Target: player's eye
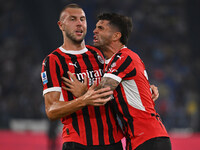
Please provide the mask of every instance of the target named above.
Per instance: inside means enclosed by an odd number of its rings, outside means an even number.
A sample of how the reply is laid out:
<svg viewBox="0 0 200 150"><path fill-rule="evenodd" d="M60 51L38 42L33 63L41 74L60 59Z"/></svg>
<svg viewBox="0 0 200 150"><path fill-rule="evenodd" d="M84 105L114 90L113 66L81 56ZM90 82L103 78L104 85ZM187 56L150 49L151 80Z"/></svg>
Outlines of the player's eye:
<svg viewBox="0 0 200 150"><path fill-rule="evenodd" d="M75 21L75 18L73 17L70 18L71 21Z"/></svg>
<svg viewBox="0 0 200 150"><path fill-rule="evenodd" d="M81 21L85 21L86 20L85 17L81 17L80 19Z"/></svg>
<svg viewBox="0 0 200 150"><path fill-rule="evenodd" d="M103 30L104 28L102 26L98 26L98 29Z"/></svg>

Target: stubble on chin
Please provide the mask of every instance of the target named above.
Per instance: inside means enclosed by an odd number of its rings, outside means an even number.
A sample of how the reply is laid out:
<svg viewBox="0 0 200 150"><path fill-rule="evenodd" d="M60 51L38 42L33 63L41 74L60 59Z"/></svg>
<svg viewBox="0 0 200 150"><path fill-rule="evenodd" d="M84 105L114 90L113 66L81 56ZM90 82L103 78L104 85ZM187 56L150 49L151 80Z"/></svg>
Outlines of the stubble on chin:
<svg viewBox="0 0 200 150"><path fill-rule="evenodd" d="M105 47L101 45L95 44L97 45L94 44L95 47L103 52L104 52Z"/></svg>
<svg viewBox="0 0 200 150"><path fill-rule="evenodd" d="M93 43L94 46L98 48L99 48L103 47L98 43Z"/></svg>
<svg viewBox="0 0 200 150"><path fill-rule="evenodd" d="M83 41L83 39L79 39L81 40L72 40L74 44L81 44Z"/></svg>
<svg viewBox="0 0 200 150"><path fill-rule="evenodd" d="M80 39L76 39L76 36L71 33L71 34L66 32L65 35L66 33L66 37L67 37L75 44L81 44L83 42L85 35Z"/></svg>

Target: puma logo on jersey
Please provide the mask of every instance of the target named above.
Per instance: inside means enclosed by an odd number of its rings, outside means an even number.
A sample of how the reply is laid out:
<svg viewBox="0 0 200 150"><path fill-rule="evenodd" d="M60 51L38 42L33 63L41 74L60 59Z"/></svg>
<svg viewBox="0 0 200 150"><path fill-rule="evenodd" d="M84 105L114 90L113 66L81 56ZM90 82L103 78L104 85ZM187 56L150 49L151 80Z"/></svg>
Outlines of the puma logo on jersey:
<svg viewBox="0 0 200 150"><path fill-rule="evenodd" d="M120 59L120 60L125 56L121 56L117 55L116 57Z"/></svg>
<svg viewBox="0 0 200 150"><path fill-rule="evenodd" d="M76 61L73 65L73 63L69 63L69 65L71 65L77 68L78 68L76 64L78 63Z"/></svg>
<svg viewBox="0 0 200 150"><path fill-rule="evenodd" d="M118 71L117 69L109 68L109 70L111 73L115 72L119 72Z"/></svg>

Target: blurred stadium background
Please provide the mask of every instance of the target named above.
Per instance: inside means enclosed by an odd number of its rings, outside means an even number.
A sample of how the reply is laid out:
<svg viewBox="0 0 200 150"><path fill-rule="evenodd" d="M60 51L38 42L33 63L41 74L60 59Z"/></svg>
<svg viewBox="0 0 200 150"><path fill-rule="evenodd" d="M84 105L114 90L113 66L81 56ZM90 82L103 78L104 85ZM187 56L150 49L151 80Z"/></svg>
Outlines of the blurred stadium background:
<svg viewBox="0 0 200 150"><path fill-rule="evenodd" d="M200 35L200 0L125 0L121 1L111 0L0 0L0 149L5 150L18 149L22 150L26 149L33 150L37 149L50 150L49 143L49 138L51 143L55 140L57 149L61 149L60 136L60 132L61 125L56 122L49 122L45 114L44 105L44 101L42 95L42 86L40 77L41 63L45 56L62 44L62 37L57 24L59 13L63 6L70 3L78 3L83 7L86 13L88 25L88 32L86 38L86 44L92 44L93 34L92 32L95 26L97 14L103 11L110 12L118 12L132 17L134 24L134 30L127 46L140 55L146 65L147 71L149 75L150 83L159 86L160 97L156 102L156 108L160 115L167 129L171 136L173 150L181 150L188 149L195 150L200 149L199 143L200 141L200 86L200 61L199 57Z"/></svg>

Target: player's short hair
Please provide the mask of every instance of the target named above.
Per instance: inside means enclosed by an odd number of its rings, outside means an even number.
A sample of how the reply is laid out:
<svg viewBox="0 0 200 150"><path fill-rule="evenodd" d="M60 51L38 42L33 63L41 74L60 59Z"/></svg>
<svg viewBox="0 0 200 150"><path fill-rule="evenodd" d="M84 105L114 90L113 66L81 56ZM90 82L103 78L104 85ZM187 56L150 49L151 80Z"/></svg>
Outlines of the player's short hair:
<svg viewBox="0 0 200 150"><path fill-rule="evenodd" d="M97 19L98 21L101 20L105 20L109 21L109 24L113 26L118 28L118 29L121 33L122 35L120 39L120 42L125 45L127 44L130 33L131 35L133 25L132 24L132 19L130 17L115 13L103 13L99 15L98 15Z"/></svg>
<svg viewBox="0 0 200 150"><path fill-rule="evenodd" d="M82 9L79 5L75 3L72 3L67 5L61 10L59 18L61 21L61 15L64 10L68 8L77 8Z"/></svg>

